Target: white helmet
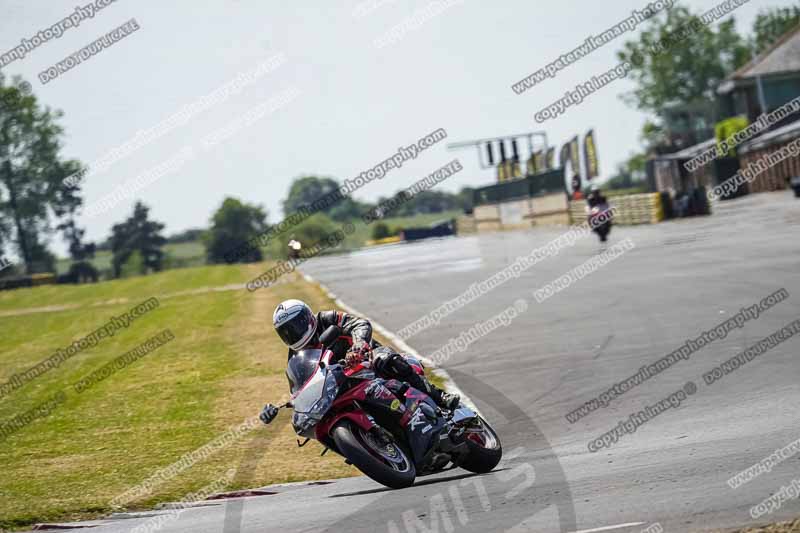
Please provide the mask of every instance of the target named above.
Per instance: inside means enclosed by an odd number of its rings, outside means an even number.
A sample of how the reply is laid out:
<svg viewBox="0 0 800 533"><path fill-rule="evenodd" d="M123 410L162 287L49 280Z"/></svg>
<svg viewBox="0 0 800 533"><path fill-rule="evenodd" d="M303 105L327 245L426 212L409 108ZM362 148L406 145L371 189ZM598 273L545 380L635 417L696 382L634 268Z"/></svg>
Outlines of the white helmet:
<svg viewBox="0 0 800 533"><path fill-rule="evenodd" d="M316 317L309 306L300 300L292 299L283 302L277 306L273 316L273 326L281 339L291 350L299 350L306 346L313 336L317 328L317 322Z"/></svg>

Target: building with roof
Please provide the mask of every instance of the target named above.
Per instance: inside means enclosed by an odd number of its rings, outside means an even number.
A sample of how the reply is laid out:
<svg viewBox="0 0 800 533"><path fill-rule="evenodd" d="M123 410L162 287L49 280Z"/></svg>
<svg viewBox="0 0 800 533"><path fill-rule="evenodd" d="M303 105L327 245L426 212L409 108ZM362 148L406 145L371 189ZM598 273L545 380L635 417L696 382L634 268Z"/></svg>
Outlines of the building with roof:
<svg viewBox="0 0 800 533"><path fill-rule="evenodd" d="M723 115L728 117L740 115L747 117L750 122L755 122L760 115L772 112L800 95L800 25L783 36L770 47L727 78L717 89Z"/></svg>
<svg viewBox="0 0 800 533"><path fill-rule="evenodd" d="M800 138L800 25L784 35L771 46L728 77L718 86L715 113L718 117L718 125L735 117L745 117L750 129L743 133L741 142L736 143L735 156L719 158L716 149L719 139L706 129L707 138L701 141L695 134L692 146L676 146L674 151L651 158L649 169L651 184L656 190L669 192L673 197L691 192L699 187L711 188L732 177L738 170L767 157L770 153L780 150ZM800 175L800 157L792 157L770 167L745 186L739 189L735 195L785 189L791 177ZM707 124L708 112L704 112L695 123ZM694 132L704 130L695 128Z"/></svg>

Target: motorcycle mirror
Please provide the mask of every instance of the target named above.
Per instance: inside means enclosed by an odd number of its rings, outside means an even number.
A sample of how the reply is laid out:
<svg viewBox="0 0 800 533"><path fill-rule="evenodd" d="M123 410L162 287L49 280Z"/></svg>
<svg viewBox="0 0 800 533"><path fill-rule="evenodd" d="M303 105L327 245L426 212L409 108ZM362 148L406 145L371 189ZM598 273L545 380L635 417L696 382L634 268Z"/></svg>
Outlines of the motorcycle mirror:
<svg viewBox="0 0 800 533"><path fill-rule="evenodd" d="M325 330L320 337L320 341L325 345L329 345L333 343L341 334L341 330L338 326L332 325Z"/></svg>

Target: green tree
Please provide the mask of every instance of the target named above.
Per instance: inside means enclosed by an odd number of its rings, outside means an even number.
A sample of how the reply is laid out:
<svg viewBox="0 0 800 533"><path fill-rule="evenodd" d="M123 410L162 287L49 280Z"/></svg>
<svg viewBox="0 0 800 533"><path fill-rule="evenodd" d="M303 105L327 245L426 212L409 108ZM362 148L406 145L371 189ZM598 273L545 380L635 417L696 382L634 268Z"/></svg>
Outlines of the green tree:
<svg viewBox="0 0 800 533"><path fill-rule="evenodd" d="M9 222L0 217L0 277L9 276L16 273L17 269L8 255L7 245L12 244L8 242L8 236L12 234L12 231ZM0 204L5 203L3 188L0 188Z"/></svg>
<svg viewBox="0 0 800 533"><path fill-rule="evenodd" d="M4 76L0 73L0 242L12 244L23 263L26 273L53 271L54 259L43 244L53 231L53 223L75 212L82 202L79 183L65 183L65 178L82 170L79 161L61 159L59 154L62 147L63 128L56 122L62 117L62 113L40 105L36 97L30 93L30 85L18 78L8 85Z"/></svg>
<svg viewBox="0 0 800 533"><path fill-rule="evenodd" d="M455 210L460 208L460 200L458 195L441 191L431 190L425 190L415 195L408 203L404 204L406 216L412 216L418 214L426 214L441 213L447 211Z"/></svg>
<svg viewBox="0 0 800 533"><path fill-rule="evenodd" d="M626 161L618 165L614 176L607 180L603 185L604 188L613 189L627 189L644 186L646 175L645 169L647 156L644 154L633 154Z"/></svg>
<svg viewBox="0 0 800 533"><path fill-rule="evenodd" d="M475 206L473 205L474 199L474 188L468 187L463 187L458 194L458 201L460 208L466 212L471 212Z"/></svg>
<svg viewBox="0 0 800 533"><path fill-rule="evenodd" d="M96 282L99 277L99 273L90 261L95 256L96 245L93 243L84 243L85 230L78 227L73 213L71 213L67 220L59 225L58 229L62 231L67 241L69 253L73 262L65 278L68 282L77 283L88 281Z"/></svg>
<svg viewBox="0 0 800 533"><path fill-rule="evenodd" d="M203 241L206 248L207 262L216 264L227 262L226 254L234 250L247 250L242 254L235 254L235 262L245 263L261 261L263 257L260 248L247 245L249 241L265 231L267 227L267 213L263 207L243 203L237 199L228 197L214 214L211 219L211 225L208 231L204 234Z"/></svg>
<svg viewBox="0 0 800 533"><path fill-rule="evenodd" d="M645 149L648 152L663 144L667 140L667 136L662 125L650 120L646 120L642 128L640 136L641 141L644 143Z"/></svg>
<svg viewBox="0 0 800 533"><path fill-rule="evenodd" d="M334 222L325 214L319 213L306 220L295 228L293 232L294 238L301 242L305 250L324 243L324 240L331 236L334 232L340 229L340 226Z"/></svg>
<svg viewBox="0 0 800 533"><path fill-rule="evenodd" d="M407 190L403 189L394 194L391 198L396 206L392 209L384 212L384 216L401 217L410 217L419 214L432 214L455 210L462 209L464 204L464 198L460 195L440 191L424 190L412 196ZM380 204L388 200L382 196L377 202Z"/></svg>
<svg viewBox="0 0 800 533"><path fill-rule="evenodd" d="M201 241L206 231L206 230L199 228L191 228L167 237L167 243L183 243Z"/></svg>
<svg viewBox="0 0 800 533"><path fill-rule="evenodd" d="M39 241L39 235L35 235L32 239L28 239L27 243L29 255L30 267L25 269L27 274L38 272L56 272L56 256L48 250L45 244Z"/></svg>
<svg viewBox="0 0 800 533"><path fill-rule="evenodd" d="M122 273L123 267L131 258L135 251L141 257L135 261L140 274L145 274L149 271L161 271L164 255L161 248L167 240L161 235L164 225L149 219L149 208L140 202L136 202L133 213L125 222L113 225L111 238L112 264L114 276L118 278Z"/></svg>
<svg viewBox="0 0 800 533"><path fill-rule="evenodd" d="M749 124L747 117L741 116L735 116L719 122L715 126L715 135L717 142L717 148L718 152L723 152L721 143L737 133L746 129ZM730 147L725 153L726 158L735 156L737 152L735 147Z"/></svg>
<svg viewBox="0 0 800 533"><path fill-rule="evenodd" d="M796 6L790 7L768 9L759 13L756 18L753 28L753 35L751 38L751 45L756 53L761 53L777 41L782 36L800 24L800 7Z"/></svg>
<svg viewBox="0 0 800 533"><path fill-rule="evenodd" d="M640 181L646 179L646 173L647 155L642 153L631 155L625 163L625 168L631 174L633 181Z"/></svg>
<svg viewBox="0 0 800 533"><path fill-rule="evenodd" d="M283 211L288 216L304 207L309 209L315 201L325 198L334 198L321 212L338 221L344 221L358 217L369 208L347 196L336 198L336 192L341 186L338 182L330 178L323 178L312 176L305 176L294 180L290 188L289 194L283 203Z"/></svg>
<svg viewBox="0 0 800 533"><path fill-rule="evenodd" d="M377 222L373 225L372 232L372 240L380 240L388 237L391 235L391 231L389 227L386 223L382 222Z"/></svg>
<svg viewBox="0 0 800 533"><path fill-rule="evenodd" d="M648 111L661 118L665 107L681 104L686 105L713 101L717 87L726 77L749 60L750 53L744 39L736 32L734 18L728 18L713 28L704 24L684 6L675 6L664 15L653 17L646 24L638 39L626 42L618 55L620 60L630 62L633 67L630 75L637 85L635 90L623 97L626 101L642 111Z"/></svg>
<svg viewBox="0 0 800 533"><path fill-rule="evenodd" d="M119 275L116 277L123 278L127 278L141 275L146 270L141 253L135 249L121 265Z"/></svg>

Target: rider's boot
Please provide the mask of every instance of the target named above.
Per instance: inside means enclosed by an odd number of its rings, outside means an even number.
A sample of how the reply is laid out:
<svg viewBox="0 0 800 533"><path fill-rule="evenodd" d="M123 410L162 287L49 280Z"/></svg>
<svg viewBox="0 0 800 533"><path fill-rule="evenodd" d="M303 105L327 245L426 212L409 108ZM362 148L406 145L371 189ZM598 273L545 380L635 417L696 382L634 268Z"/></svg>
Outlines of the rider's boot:
<svg viewBox="0 0 800 533"><path fill-rule="evenodd" d="M445 408L451 411L453 411L460 406L460 395L452 393L442 392L442 402Z"/></svg>
<svg viewBox="0 0 800 533"><path fill-rule="evenodd" d="M452 411L458 407L460 402L460 396L456 394L450 394L440 389L431 383L424 377L412 372L412 374L403 378L413 387L424 392L430 396L439 407Z"/></svg>

